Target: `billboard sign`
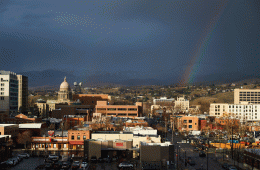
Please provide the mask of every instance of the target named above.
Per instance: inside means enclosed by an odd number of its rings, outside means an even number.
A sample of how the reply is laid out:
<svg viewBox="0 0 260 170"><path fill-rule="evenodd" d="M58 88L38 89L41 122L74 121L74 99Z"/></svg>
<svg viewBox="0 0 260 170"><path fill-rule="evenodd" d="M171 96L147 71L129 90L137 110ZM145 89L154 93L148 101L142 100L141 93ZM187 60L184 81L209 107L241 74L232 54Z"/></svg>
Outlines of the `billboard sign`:
<svg viewBox="0 0 260 170"><path fill-rule="evenodd" d="M116 143L116 146L123 146L123 143Z"/></svg>

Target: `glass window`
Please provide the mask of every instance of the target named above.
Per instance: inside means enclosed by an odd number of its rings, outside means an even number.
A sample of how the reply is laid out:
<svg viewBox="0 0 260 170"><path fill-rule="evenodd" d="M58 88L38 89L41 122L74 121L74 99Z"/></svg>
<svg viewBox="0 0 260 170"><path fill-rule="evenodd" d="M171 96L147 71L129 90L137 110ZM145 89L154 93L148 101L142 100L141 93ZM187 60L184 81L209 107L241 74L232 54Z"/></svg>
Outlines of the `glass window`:
<svg viewBox="0 0 260 170"><path fill-rule="evenodd" d="M189 120L189 123L192 123L192 120Z"/></svg>
<svg viewBox="0 0 260 170"><path fill-rule="evenodd" d="M86 138L85 134L83 137L83 140L87 139Z"/></svg>
<svg viewBox="0 0 260 170"><path fill-rule="evenodd" d="M77 139L78 140L80 140L80 136L78 134Z"/></svg>
<svg viewBox="0 0 260 170"><path fill-rule="evenodd" d="M56 148L56 144L53 144L53 148Z"/></svg>
<svg viewBox="0 0 260 170"><path fill-rule="evenodd" d="M72 135L71 138L71 140L74 140L74 135Z"/></svg>
<svg viewBox="0 0 260 170"><path fill-rule="evenodd" d="M183 123L187 123L187 120L184 120Z"/></svg>
<svg viewBox="0 0 260 170"><path fill-rule="evenodd" d="M189 128L192 128L192 125L189 125Z"/></svg>

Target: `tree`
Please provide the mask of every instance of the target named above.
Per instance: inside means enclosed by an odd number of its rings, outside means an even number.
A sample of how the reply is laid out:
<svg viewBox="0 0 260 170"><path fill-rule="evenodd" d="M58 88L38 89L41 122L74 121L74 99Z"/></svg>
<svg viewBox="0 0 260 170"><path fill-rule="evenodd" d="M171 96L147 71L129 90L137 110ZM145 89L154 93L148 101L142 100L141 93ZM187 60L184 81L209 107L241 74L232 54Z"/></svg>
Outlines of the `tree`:
<svg viewBox="0 0 260 170"><path fill-rule="evenodd" d="M29 130L27 130L23 132L18 134L17 141L18 144L24 144L24 148L27 148L27 144L30 144L32 141L31 136L32 138L32 132Z"/></svg>

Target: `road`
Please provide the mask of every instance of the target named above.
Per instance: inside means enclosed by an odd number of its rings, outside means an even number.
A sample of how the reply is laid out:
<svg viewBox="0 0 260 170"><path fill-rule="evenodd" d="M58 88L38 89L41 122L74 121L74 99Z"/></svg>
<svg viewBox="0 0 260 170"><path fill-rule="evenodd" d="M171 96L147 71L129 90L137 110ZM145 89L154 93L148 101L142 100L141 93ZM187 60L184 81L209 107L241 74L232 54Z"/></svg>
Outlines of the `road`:
<svg viewBox="0 0 260 170"><path fill-rule="evenodd" d="M187 169L191 170L196 169L200 169L219 170L223 169L220 164L216 161L216 157L215 153L208 153L208 169L207 166L207 157L199 157L199 152L197 151L193 151L194 148L195 147L188 143L181 143L182 139L183 141L182 137L173 135L173 143L175 144L176 148L178 147L179 154L178 158L179 158L177 162L177 156L176 159L176 168L178 163L179 169ZM195 166L191 166L188 164L187 163L185 167L185 151L186 153L186 158L191 157L195 162L196 163ZM167 137L171 142L172 140L172 135L173 134L169 133L168 132ZM177 154L177 148L175 151L176 151ZM217 155L220 156L222 155Z"/></svg>

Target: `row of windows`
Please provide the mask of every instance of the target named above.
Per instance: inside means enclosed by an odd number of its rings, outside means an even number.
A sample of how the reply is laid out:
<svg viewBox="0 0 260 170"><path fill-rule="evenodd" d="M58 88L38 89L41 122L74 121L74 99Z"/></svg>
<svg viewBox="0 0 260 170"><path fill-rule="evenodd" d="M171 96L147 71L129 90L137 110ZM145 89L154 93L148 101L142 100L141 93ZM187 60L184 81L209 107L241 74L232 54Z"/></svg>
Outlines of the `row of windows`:
<svg viewBox="0 0 260 170"><path fill-rule="evenodd" d="M183 125L183 128L187 128L187 125ZM188 128L192 128L192 125L189 125Z"/></svg>
<svg viewBox="0 0 260 170"><path fill-rule="evenodd" d="M187 123L187 120L183 120L183 123ZM189 123L192 123L192 120L189 120Z"/></svg>
<svg viewBox="0 0 260 170"><path fill-rule="evenodd" d="M71 140L75 140L74 135L72 135L71 138ZM80 135L78 135L77 138L77 140L80 140ZM86 138L85 134L83 137L83 140L87 139Z"/></svg>
<svg viewBox="0 0 260 170"><path fill-rule="evenodd" d="M250 111L254 112L255 111L253 110L242 110L245 112L252 112ZM236 112L241 112L241 109L237 110L234 111ZM234 112L233 108L232 110L229 110L229 112ZM255 110L256 113L258 111L256 110ZM215 111L216 111L216 110L215 109Z"/></svg>
<svg viewBox="0 0 260 170"><path fill-rule="evenodd" d="M114 111L118 110L123 111L128 111L126 110L131 111L137 111L137 108L127 108L129 109L125 108L107 108L108 111ZM106 108L97 108L98 111L102 110L106 110Z"/></svg>

